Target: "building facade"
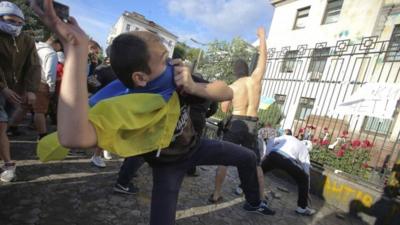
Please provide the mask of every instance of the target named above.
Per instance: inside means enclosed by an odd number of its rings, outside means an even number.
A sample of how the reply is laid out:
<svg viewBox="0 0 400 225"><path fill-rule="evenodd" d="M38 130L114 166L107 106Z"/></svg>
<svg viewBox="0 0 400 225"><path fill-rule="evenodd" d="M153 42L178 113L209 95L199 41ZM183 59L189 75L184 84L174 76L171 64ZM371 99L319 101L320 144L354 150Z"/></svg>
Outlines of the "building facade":
<svg viewBox="0 0 400 225"><path fill-rule="evenodd" d="M107 39L107 44L111 44L114 38L120 34L125 32L134 31L148 31L152 32L156 34L161 38L163 43L169 51L169 56L172 57L173 51L177 41L178 37L169 31L152 21L148 20L142 15L138 13L134 12L129 12L125 11L119 18L116 23L112 28L110 33Z"/></svg>
<svg viewBox="0 0 400 225"><path fill-rule="evenodd" d="M377 158L371 164L382 167L385 161L395 161L399 146L400 120L399 111L400 105L397 101L397 107L391 119L386 119L355 115L346 115L335 113L335 108L341 103L346 100L366 83L379 83L400 84L400 0L270 0L275 10L268 38L268 53L267 70L263 87L263 96L275 98L276 102L281 108L283 116L281 126L285 128L292 128L295 132L307 126L314 127L315 136L320 136L325 130L329 130L332 137L339 137L344 130L351 136L361 139L371 139L376 145Z"/></svg>

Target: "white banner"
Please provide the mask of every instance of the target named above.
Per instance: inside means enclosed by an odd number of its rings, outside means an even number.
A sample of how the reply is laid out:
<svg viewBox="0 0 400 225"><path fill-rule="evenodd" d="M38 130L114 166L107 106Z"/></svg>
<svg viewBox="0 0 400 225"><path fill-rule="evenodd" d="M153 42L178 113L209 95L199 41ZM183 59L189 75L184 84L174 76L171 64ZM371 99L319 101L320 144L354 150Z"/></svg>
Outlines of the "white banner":
<svg viewBox="0 0 400 225"><path fill-rule="evenodd" d="M336 113L346 115L358 115L381 118L388 119L392 119L393 114L400 98L400 84L380 83L367 83L358 89L353 95L348 98L342 103L337 106L333 112Z"/></svg>

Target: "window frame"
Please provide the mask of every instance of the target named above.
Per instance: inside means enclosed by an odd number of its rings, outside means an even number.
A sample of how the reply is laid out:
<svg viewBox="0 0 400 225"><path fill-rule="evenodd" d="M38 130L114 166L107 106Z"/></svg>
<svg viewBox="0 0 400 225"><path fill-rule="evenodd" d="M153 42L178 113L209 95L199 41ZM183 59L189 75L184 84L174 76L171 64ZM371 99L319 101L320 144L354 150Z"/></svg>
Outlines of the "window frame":
<svg viewBox="0 0 400 225"><path fill-rule="evenodd" d="M286 52L284 57L283 60L280 70L281 73L293 73L294 71L297 59L297 56L299 52L299 50L290 50ZM293 56L289 55L292 53L293 53ZM291 70L288 69L290 68Z"/></svg>
<svg viewBox="0 0 400 225"><path fill-rule="evenodd" d="M318 48L314 49L311 55L311 59L306 73L310 74L309 79L311 81L320 81L322 78L323 73L325 70L330 54L331 47L325 47L323 48ZM316 78L316 74L318 74L319 72L319 76L320 77ZM314 70L314 68L317 68L317 71ZM322 60L324 62L321 64ZM322 69L322 71L318 70Z"/></svg>
<svg viewBox="0 0 400 225"><path fill-rule="evenodd" d="M125 27L125 32L129 32L131 27L131 24L127 23Z"/></svg>
<svg viewBox="0 0 400 225"><path fill-rule="evenodd" d="M393 115L393 119L383 119L375 117L372 117L366 116L364 120L363 119L362 131L366 133L375 134L382 136L388 135L393 132L393 130L395 126L395 122L400 114L400 100L398 100L395 111ZM373 124L376 120L379 124L379 120L381 120L384 122L388 122L389 124L386 131L383 132L378 129L379 130L372 130L371 128L367 128L368 124L368 123L371 118L372 120L371 124L372 122Z"/></svg>
<svg viewBox="0 0 400 225"><path fill-rule="evenodd" d="M307 6L302 8L297 9L296 14L296 16L294 21L293 28L291 29L296 30L303 29L307 26L304 25L304 27L298 27L297 24L300 18L301 19L309 17L310 11L311 10L311 6ZM304 10L308 10L307 14L305 15L299 15L302 11L306 11Z"/></svg>
<svg viewBox="0 0 400 225"><path fill-rule="evenodd" d="M330 24L331 24L339 22L340 16L341 14L344 1L345 0L328 0L325 9L324 14L321 25ZM327 22L328 18L329 17L333 15L329 15L330 12L335 11L334 10L339 11L337 15L338 17L339 18L335 21ZM336 1L341 1L340 9L337 9L332 10L332 7L330 9L329 4ZM333 11L329 11L327 10L331 10Z"/></svg>
<svg viewBox="0 0 400 225"><path fill-rule="evenodd" d="M400 62L400 24L395 24L395 25L393 28L393 29L389 43L385 54L384 61L387 62ZM397 52L390 52L392 47L393 48L398 50ZM398 36L397 39L398 39L396 44L396 35ZM394 54L395 55L390 55L390 54Z"/></svg>
<svg viewBox="0 0 400 225"><path fill-rule="evenodd" d="M316 99L315 98L305 97L300 97L298 105L295 116L295 120L302 121L306 121L306 117L310 115L311 115L312 110L313 110ZM308 108L310 111L309 115L305 115L304 118L302 118L300 117L302 109L306 109L306 113ZM309 103L311 102L303 103L302 100L307 101L312 101L312 104Z"/></svg>

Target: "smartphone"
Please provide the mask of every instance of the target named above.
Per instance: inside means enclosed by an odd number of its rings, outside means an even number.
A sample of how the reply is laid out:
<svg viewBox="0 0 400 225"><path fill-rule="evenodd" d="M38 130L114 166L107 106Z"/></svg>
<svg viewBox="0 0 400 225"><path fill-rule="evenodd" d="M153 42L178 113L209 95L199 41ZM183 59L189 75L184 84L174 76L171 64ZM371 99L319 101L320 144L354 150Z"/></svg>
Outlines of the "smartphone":
<svg viewBox="0 0 400 225"><path fill-rule="evenodd" d="M67 21L69 17L69 8L68 6L55 1L53 1L54 8L56 13L59 18L66 22L68 22ZM44 7L43 0L34 0L43 11L44 9ZM26 2L27 5L30 5L30 1L28 0Z"/></svg>

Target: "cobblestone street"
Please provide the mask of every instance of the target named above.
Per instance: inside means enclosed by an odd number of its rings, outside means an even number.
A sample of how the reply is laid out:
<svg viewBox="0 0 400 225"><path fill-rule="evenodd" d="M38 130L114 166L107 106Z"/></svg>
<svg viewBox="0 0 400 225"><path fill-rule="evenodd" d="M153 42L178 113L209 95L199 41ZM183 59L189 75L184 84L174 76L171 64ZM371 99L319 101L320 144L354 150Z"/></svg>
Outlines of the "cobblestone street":
<svg viewBox="0 0 400 225"><path fill-rule="evenodd" d="M128 196L113 193L113 187L122 159L115 159L108 161L106 169L99 169L92 166L89 161L91 153L77 153L70 156L65 160L58 162L42 163L38 161L35 155L36 142L32 131L27 135L16 138L11 138L13 159L17 160L17 181L10 183L0 183L0 225L7 225L82 225L101 225L116 224L121 225L148 224L152 182L151 170L146 164L138 171L138 177L133 180L141 190L137 195ZM215 167L202 167L197 170L201 175L195 178L191 177L185 178L179 197L177 216L177 224L184 225L188 224L199 225L266 225L270 224L279 225L287 224L292 225L314 224L323 225L366 224L366 223L350 218L337 209L324 203L320 198L312 195L312 207L318 209L318 213L312 217L297 216L294 211L297 197L296 186L271 175L266 178L267 190L282 195L280 199L276 198L271 201L271 205L278 213L274 216L263 216L242 211L243 198L234 195L233 190L238 183L235 169L229 169L229 176L225 183L223 191L225 202L217 205L208 205L207 200L214 186L214 175Z"/></svg>

